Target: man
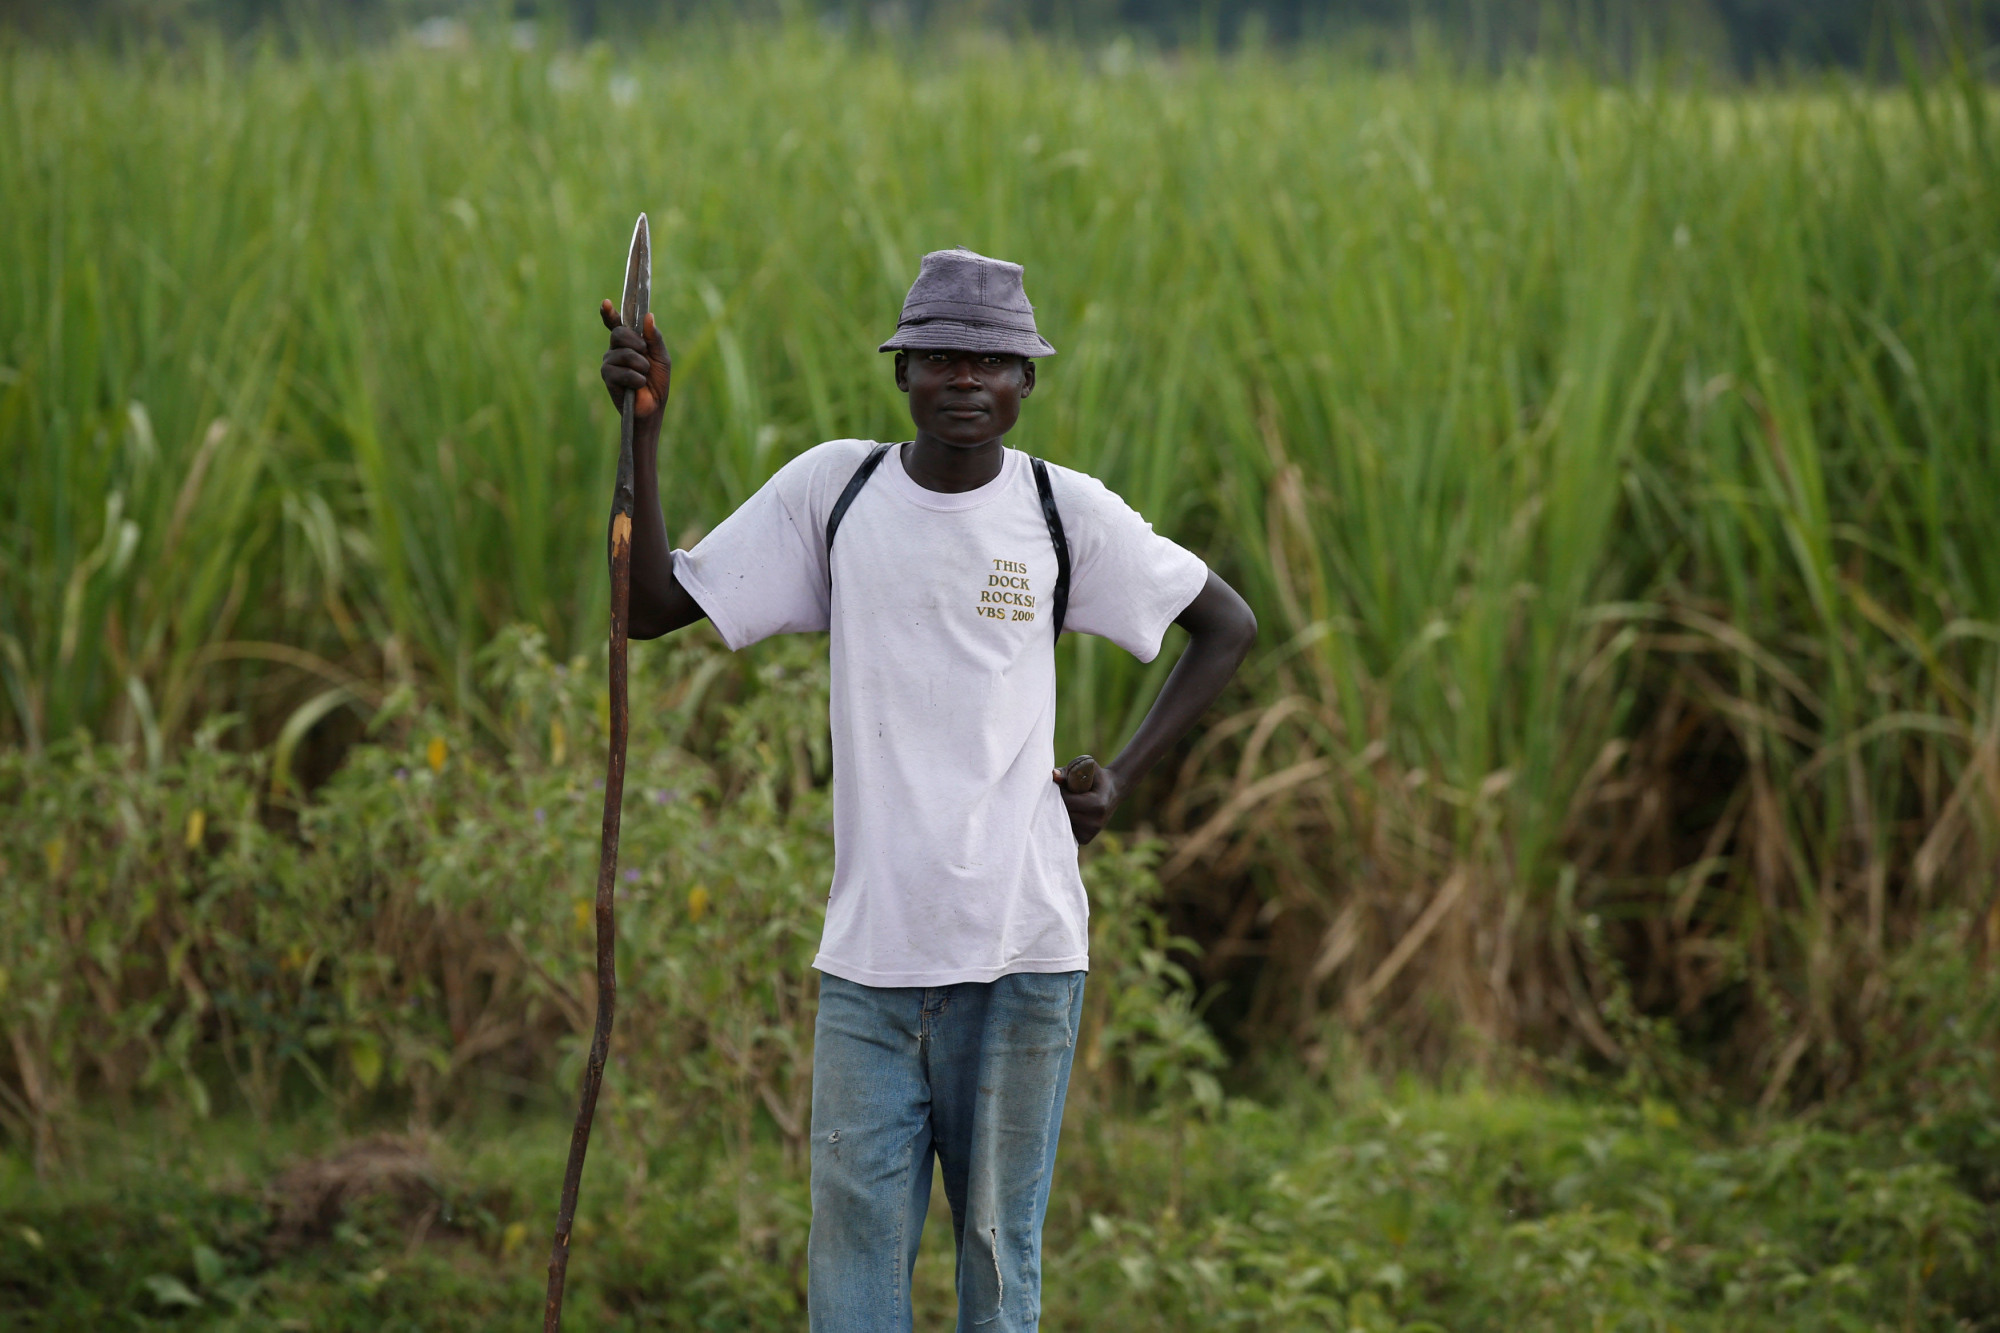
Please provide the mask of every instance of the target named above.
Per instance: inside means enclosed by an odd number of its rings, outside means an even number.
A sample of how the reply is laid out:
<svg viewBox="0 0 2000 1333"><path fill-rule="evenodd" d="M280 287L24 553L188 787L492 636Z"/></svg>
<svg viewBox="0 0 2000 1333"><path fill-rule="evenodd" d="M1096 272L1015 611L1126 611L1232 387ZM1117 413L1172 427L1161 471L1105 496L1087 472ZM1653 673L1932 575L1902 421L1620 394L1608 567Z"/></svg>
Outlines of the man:
<svg viewBox="0 0 2000 1333"><path fill-rule="evenodd" d="M910 1281L937 1157L954 1220L960 1329L1034 1330L1040 1313L1040 1243L1087 966L1087 905L1076 853L1217 695L1253 644L1256 622L1245 602L1197 558L1163 537L1097 480L1008 450L1003 442L1036 384L1036 357L1055 353L1037 330L1018 266L957 249L926 254L892 339L897 385L907 394L916 438L898 446L831 440L794 458L691 551L669 551L655 466L671 365L650 316L641 337L601 309L613 336L600 373L615 399L635 390L635 494L630 635L654 638L707 616L732 650L777 633L830 630L836 860L821 950L813 1083L808 1303L813 1333L899 1333L910 1328ZM1077 793L1052 766L1058 629L1100 634L1150 661L1169 622L1186 628L1190 643L1134 737Z"/></svg>

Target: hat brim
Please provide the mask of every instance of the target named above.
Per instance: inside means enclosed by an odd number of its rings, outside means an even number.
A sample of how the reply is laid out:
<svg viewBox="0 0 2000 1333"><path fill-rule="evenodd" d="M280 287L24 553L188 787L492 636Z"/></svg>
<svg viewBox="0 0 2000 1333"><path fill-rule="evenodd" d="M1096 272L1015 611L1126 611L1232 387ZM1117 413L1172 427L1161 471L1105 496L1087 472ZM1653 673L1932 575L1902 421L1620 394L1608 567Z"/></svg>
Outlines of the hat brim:
<svg viewBox="0 0 2000 1333"><path fill-rule="evenodd" d="M934 319L899 326L893 337L880 345L877 351L908 350L947 350L1020 355L1026 357L1055 355L1057 350L1036 332L961 321Z"/></svg>

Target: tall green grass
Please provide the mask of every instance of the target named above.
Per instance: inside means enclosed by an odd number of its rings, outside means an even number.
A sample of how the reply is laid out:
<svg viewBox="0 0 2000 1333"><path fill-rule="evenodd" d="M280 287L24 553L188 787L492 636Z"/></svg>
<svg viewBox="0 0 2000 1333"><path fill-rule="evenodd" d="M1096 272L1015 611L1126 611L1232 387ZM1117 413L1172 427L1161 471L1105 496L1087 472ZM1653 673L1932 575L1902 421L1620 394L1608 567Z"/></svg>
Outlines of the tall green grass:
<svg viewBox="0 0 2000 1333"><path fill-rule="evenodd" d="M1056 356L1015 442L1098 475L1246 588L1268 631L1239 713L1200 742L1156 817L1182 839L1169 867L1227 956L1267 959L1224 1003L1310 1042L1329 1006L1440 1051L1550 1033L1636 1066L1668 1017L1774 1100L1852 1077L1879 970L1934 906L1986 922L2000 814L2000 571L1983 538L2000 493L2000 203L1988 92L1966 81L1722 94L1642 81L1616 89L1539 72L1483 82L1362 71L1313 52L1153 60L988 42L894 50L799 30L673 35L630 49L234 55L211 49L134 59L19 49L0 54L0 467L1 738L35 751L81 729L160 761L205 719L231 714L265 739L410 682L498 738L475 655L506 624L529 622L565 653L598 637L612 414L593 373L631 214L654 218L656 310L677 360L667 436L669 530L695 534L814 440L907 433L878 341L923 250L958 243L1021 260ZM1066 747L1113 748L1160 677L1087 639L1064 647Z"/></svg>

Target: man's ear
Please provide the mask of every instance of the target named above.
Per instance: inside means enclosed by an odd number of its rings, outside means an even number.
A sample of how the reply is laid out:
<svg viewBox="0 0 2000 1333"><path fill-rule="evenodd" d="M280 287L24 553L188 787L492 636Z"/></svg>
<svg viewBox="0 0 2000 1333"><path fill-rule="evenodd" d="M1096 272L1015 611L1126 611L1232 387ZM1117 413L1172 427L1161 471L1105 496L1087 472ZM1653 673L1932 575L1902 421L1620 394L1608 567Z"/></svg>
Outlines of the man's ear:
<svg viewBox="0 0 2000 1333"><path fill-rule="evenodd" d="M1036 366L1034 360L1030 358L1023 359L1024 382L1021 397L1025 399L1032 393L1036 383Z"/></svg>
<svg viewBox="0 0 2000 1333"><path fill-rule="evenodd" d="M908 370L909 364L907 351L897 350L894 357L894 365L895 381L899 390L907 394L909 390Z"/></svg>

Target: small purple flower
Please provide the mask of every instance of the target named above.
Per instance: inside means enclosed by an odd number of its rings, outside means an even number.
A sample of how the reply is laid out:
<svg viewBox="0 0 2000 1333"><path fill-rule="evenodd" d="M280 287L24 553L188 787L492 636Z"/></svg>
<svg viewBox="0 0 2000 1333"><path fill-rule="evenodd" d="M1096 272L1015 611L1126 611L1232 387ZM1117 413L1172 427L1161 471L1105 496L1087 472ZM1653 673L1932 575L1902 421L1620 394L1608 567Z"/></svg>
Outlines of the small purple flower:
<svg viewBox="0 0 2000 1333"><path fill-rule="evenodd" d="M400 782L408 780L409 774L409 770L405 767L399 767L395 772L395 779Z"/></svg>
<svg viewBox="0 0 2000 1333"><path fill-rule="evenodd" d="M623 873L624 879L629 883L636 883L640 877L640 872L635 869L627 868Z"/></svg>
<svg viewBox="0 0 2000 1333"><path fill-rule="evenodd" d="M538 806L533 812L535 821L539 825L545 824L546 820L545 810Z"/></svg>

